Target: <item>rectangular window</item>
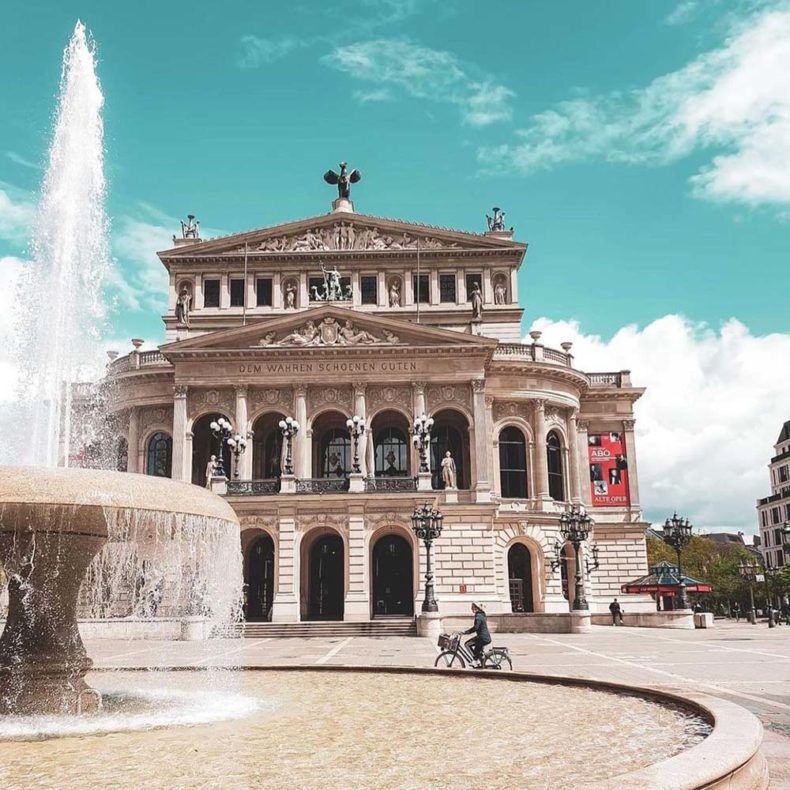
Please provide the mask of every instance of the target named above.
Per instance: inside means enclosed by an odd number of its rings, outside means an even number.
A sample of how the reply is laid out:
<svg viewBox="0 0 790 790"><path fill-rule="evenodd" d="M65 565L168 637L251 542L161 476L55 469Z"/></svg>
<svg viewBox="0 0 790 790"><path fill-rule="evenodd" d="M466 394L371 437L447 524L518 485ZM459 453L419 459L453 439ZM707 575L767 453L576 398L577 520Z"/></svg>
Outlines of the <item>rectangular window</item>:
<svg viewBox="0 0 790 790"><path fill-rule="evenodd" d="M789 477L788 472L788 467L789 466L785 465L779 468L779 481L783 483L788 481Z"/></svg>
<svg viewBox="0 0 790 790"><path fill-rule="evenodd" d="M781 512L779 507L773 507L772 510L772 524L778 524L781 519Z"/></svg>
<svg viewBox="0 0 790 790"><path fill-rule="evenodd" d="M230 303L231 307L242 307L245 303L245 279L230 279Z"/></svg>
<svg viewBox="0 0 790 790"><path fill-rule="evenodd" d="M273 287L271 278L258 278L256 281L256 302L257 306L273 306Z"/></svg>
<svg viewBox="0 0 790 790"><path fill-rule="evenodd" d="M363 275L361 278L361 303L364 305L377 305L378 301L377 276L373 275Z"/></svg>
<svg viewBox="0 0 790 790"><path fill-rule="evenodd" d="M429 276L421 274L419 275L413 275L413 285L415 302L424 303L429 303Z"/></svg>
<svg viewBox="0 0 790 790"><path fill-rule="evenodd" d="M220 301L220 279L206 279L203 283L204 307L219 307Z"/></svg>
<svg viewBox="0 0 790 790"><path fill-rule="evenodd" d="M471 302L471 294L474 286L476 283L482 292L482 274L478 273L473 273L471 274L467 273L465 281L466 283L466 298L467 302Z"/></svg>
<svg viewBox="0 0 790 790"><path fill-rule="evenodd" d="M456 279L455 274L439 274L440 303L456 303Z"/></svg>
<svg viewBox="0 0 790 790"><path fill-rule="evenodd" d="M774 545L778 546L782 546L782 529L777 527L774 531L774 537L773 541Z"/></svg>

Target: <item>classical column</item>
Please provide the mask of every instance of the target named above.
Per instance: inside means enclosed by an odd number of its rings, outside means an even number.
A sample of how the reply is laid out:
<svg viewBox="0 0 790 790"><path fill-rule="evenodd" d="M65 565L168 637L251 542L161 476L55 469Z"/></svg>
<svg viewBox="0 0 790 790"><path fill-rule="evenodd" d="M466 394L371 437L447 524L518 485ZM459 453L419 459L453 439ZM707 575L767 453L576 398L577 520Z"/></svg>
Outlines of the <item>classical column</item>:
<svg viewBox="0 0 790 790"><path fill-rule="evenodd" d="M294 440L294 470L296 478L310 478L308 451L307 408L307 388L303 386L296 386L294 391L295 401L295 418L299 424L300 429Z"/></svg>
<svg viewBox="0 0 790 790"><path fill-rule="evenodd" d="M302 271L299 276L299 291L297 303L297 307L303 309L309 306L308 276L306 271Z"/></svg>
<svg viewBox="0 0 790 790"><path fill-rule="evenodd" d="M129 417L129 423L127 453L127 471L131 473L136 473L140 471L139 466L139 410L135 407L131 407Z"/></svg>
<svg viewBox="0 0 790 790"><path fill-rule="evenodd" d="M368 579L368 554L365 543L365 521L362 507L358 506L349 507L348 536L348 590L345 598L344 613L344 621L369 621L371 614Z"/></svg>
<svg viewBox="0 0 790 790"><path fill-rule="evenodd" d="M221 275L220 284L220 309L228 309L230 306L230 298L229 275L226 273Z"/></svg>
<svg viewBox="0 0 790 790"><path fill-rule="evenodd" d="M366 385L363 383L356 383L353 385L354 397L354 414L362 418L367 422L366 405ZM361 473L364 477L373 472L368 472L367 457L367 444L368 434L367 427L365 431L359 438L359 445L358 450Z"/></svg>
<svg viewBox="0 0 790 790"><path fill-rule="evenodd" d="M380 307L389 307L389 298L386 281L386 272L382 270L377 273L377 305Z"/></svg>
<svg viewBox="0 0 790 790"><path fill-rule="evenodd" d="M578 504L581 500L579 457L578 443L577 420L578 410L572 409L569 414L568 425L569 442L568 453L569 478L570 482L570 501Z"/></svg>
<svg viewBox="0 0 790 790"><path fill-rule="evenodd" d="M357 271L352 271L351 276L352 298L352 306L355 307L361 305L361 294L360 273Z"/></svg>
<svg viewBox="0 0 790 790"><path fill-rule="evenodd" d="M282 280L281 273L276 271L273 275L272 286L272 310L278 310L282 309L283 303Z"/></svg>
<svg viewBox="0 0 790 790"><path fill-rule="evenodd" d="M412 426L414 420L424 414L427 414L426 409L426 398L425 394L426 386L425 382L419 381L412 382L413 404L413 413ZM417 477L420 464L419 452L414 446L412 441L410 450L411 456L411 472L413 477ZM428 455L428 462L430 467L430 449Z"/></svg>
<svg viewBox="0 0 790 790"><path fill-rule="evenodd" d="M512 304L518 304L518 273L516 268L512 268L510 272L510 295L509 302Z"/></svg>
<svg viewBox="0 0 790 790"><path fill-rule="evenodd" d="M577 415L577 432L578 436L577 443L577 457L580 479L580 495L581 501L587 508L592 506L590 479L589 476L588 433L589 423L583 420L578 419Z"/></svg>
<svg viewBox="0 0 790 790"><path fill-rule="evenodd" d="M545 411L546 399L535 399L535 462L537 474L535 495L538 500L549 500L549 490L547 456Z"/></svg>
<svg viewBox="0 0 790 790"><path fill-rule="evenodd" d="M252 435L248 429L248 405L247 401L248 391L248 386L246 385L237 385L235 388L236 399L235 408L235 432L247 440L248 443L245 452L239 456L239 478L243 480L248 480L252 478Z"/></svg>
<svg viewBox="0 0 790 790"><path fill-rule="evenodd" d="M490 501L490 477L489 470L490 464L488 440L489 436L485 390L485 379L472 379L473 396L474 446L476 465L476 501Z"/></svg>
<svg viewBox="0 0 790 790"><path fill-rule="evenodd" d="M630 503L630 507L632 511L640 511L640 504L638 482L634 428L635 426L635 419L627 419L623 421L623 428L625 444L625 451L628 474L628 483Z"/></svg>
<svg viewBox="0 0 790 790"><path fill-rule="evenodd" d="M184 481L190 480L185 475L186 437L187 417L187 397L188 389L186 385L175 385L173 389L174 393L172 452L172 459L171 476L173 480Z"/></svg>

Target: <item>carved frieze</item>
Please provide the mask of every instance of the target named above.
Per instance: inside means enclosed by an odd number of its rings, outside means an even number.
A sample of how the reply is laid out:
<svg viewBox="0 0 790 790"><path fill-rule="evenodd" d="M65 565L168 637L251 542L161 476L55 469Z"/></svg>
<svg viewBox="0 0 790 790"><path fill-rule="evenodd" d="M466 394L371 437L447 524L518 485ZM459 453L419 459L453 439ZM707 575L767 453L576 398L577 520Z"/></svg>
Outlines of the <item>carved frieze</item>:
<svg viewBox="0 0 790 790"><path fill-rule="evenodd" d="M276 516L252 515L242 515L239 520L240 524L242 530L255 528L262 529L266 529L276 534L278 527L278 521Z"/></svg>
<svg viewBox="0 0 790 790"><path fill-rule="evenodd" d="M304 533L314 528L327 527L334 528L343 535L347 535L348 531L348 516L343 514L322 513L324 512L296 517L296 529Z"/></svg>
<svg viewBox="0 0 790 790"><path fill-rule="evenodd" d="M386 329L379 334L369 332L355 327L352 321L346 319L342 325L334 318L327 316L317 326L313 320L309 320L301 327L292 331L286 331L279 339L276 332L267 332L259 341L257 345L267 347L285 347L342 346L393 345L400 343L399 337Z"/></svg>
<svg viewBox="0 0 790 790"><path fill-rule="evenodd" d="M496 423L509 417L519 417L529 422L532 416L532 407L529 402L519 401L495 401L493 407L493 418Z"/></svg>
<svg viewBox="0 0 790 790"><path fill-rule="evenodd" d="M311 387L308 391L308 404L310 412L314 413L326 406L334 406L341 410L346 410L350 412L352 409L352 392L350 387L346 386L327 386L325 387Z"/></svg>
<svg viewBox="0 0 790 790"><path fill-rule="evenodd" d="M384 513L377 513L366 515L366 521L368 526L371 530L375 530L383 526L397 525L410 528L410 524L402 514L394 511L389 511Z"/></svg>
<svg viewBox="0 0 790 790"><path fill-rule="evenodd" d="M545 418L547 423L552 423L560 425L565 425L564 411L557 407L551 406L546 406L545 411Z"/></svg>
<svg viewBox="0 0 790 790"><path fill-rule="evenodd" d="M391 405L398 405L406 408L407 411L411 411L412 395L412 390L409 385L393 386L372 386L368 388L366 400L369 414Z"/></svg>
<svg viewBox="0 0 790 790"><path fill-rule="evenodd" d="M249 411L251 414L255 414L259 411L268 408L274 409L279 408L285 410L289 415L292 410L293 400L293 391L289 388L269 388L263 389L255 388L250 390L248 395Z"/></svg>
<svg viewBox="0 0 790 790"><path fill-rule="evenodd" d="M427 393L426 397L428 410L431 413L442 407L449 406L455 404L469 407L471 403L471 390L469 385L463 384L448 385L432 385L427 388Z"/></svg>
<svg viewBox="0 0 790 790"><path fill-rule="evenodd" d="M198 389L190 388L188 396L189 411L190 415L209 410L215 410L233 416L235 411L235 392L231 389Z"/></svg>
<svg viewBox="0 0 790 790"><path fill-rule="evenodd" d="M431 237L418 236L407 233L387 233L374 226L365 226L350 222L337 222L331 226L320 228L313 228L296 235L267 238L258 245L257 252L306 252L348 250L386 250L425 249L459 248L457 243L444 241ZM245 248L241 247L234 251L243 252Z"/></svg>
<svg viewBox="0 0 790 790"><path fill-rule="evenodd" d="M173 418L173 407L169 405L151 406L141 408L139 414L139 428L141 432L145 432L150 426L157 425L161 425L172 426Z"/></svg>

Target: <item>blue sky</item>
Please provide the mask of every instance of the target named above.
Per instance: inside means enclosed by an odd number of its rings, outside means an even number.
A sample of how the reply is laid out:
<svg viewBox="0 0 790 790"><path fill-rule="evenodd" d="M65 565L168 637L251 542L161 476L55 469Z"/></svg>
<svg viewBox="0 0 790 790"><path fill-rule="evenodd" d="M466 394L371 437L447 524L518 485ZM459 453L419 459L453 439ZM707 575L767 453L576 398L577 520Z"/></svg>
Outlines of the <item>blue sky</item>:
<svg viewBox="0 0 790 790"><path fill-rule="evenodd" d="M62 52L78 17L96 37L103 90L112 242L120 274L113 337L161 340L165 277L153 251L165 247L181 216L194 212L208 231L227 233L324 213L333 194L320 175L343 158L364 173L353 197L360 212L481 231L491 205L504 206L517 238L530 244L520 283L526 330L537 319L555 341L573 336L598 367L632 367L640 384L674 374L666 359L659 368L647 364L669 345L724 397L712 443L751 420L750 483L737 491L739 516L727 516L735 504L703 516L709 522L746 525L767 482L763 467L787 410L790 382L779 359L789 349L790 313L786 308L790 182L790 4L785 0L527 0L481 3L470 0L343 0L336 2L53 2L6 0L0 34L0 228L0 258L10 264L25 257L29 225L46 157ZM644 441L681 443L704 432L702 424L684 426L671 437L657 432L657 403L642 421ZM755 381L754 359L769 367L764 387ZM682 391L674 415L663 415L662 429L686 408ZM744 463L741 447L721 463ZM656 501L666 494L655 467ZM732 359L753 360L729 370Z"/></svg>

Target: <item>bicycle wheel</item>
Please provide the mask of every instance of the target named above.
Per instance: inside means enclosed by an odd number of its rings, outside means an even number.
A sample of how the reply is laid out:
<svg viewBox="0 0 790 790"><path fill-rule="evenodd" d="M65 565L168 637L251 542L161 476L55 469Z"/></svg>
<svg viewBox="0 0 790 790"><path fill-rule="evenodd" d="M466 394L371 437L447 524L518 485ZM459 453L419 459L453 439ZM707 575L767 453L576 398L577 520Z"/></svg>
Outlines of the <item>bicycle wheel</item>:
<svg viewBox="0 0 790 790"><path fill-rule="evenodd" d="M465 668L465 663L461 656L451 651L444 651L437 657L434 667L451 668L458 668L462 669Z"/></svg>
<svg viewBox="0 0 790 790"><path fill-rule="evenodd" d="M486 664L487 668L498 670L512 671L512 663L508 655L504 653L495 651L488 656Z"/></svg>

